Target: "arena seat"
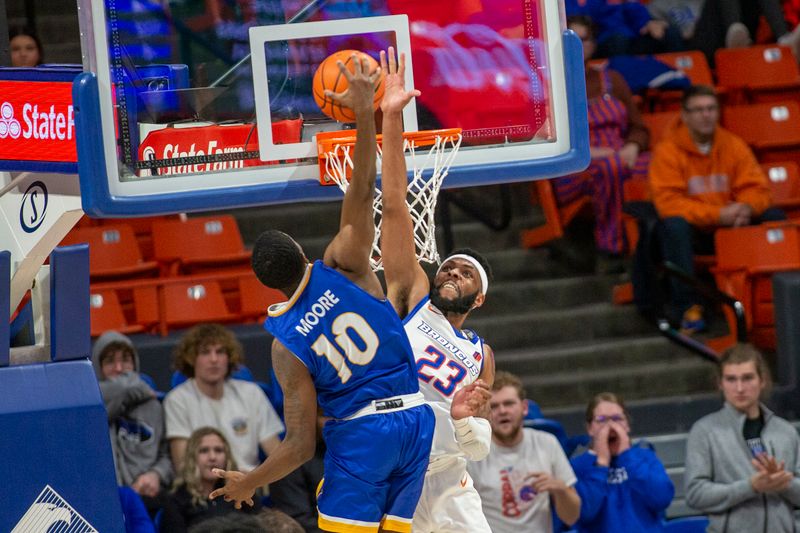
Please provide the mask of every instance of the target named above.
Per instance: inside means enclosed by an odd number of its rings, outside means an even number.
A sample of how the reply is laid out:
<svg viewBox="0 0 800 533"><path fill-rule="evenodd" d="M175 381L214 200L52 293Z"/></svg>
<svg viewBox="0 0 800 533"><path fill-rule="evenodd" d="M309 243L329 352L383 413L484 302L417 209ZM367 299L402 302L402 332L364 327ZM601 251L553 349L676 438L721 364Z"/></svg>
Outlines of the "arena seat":
<svg viewBox="0 0 800 533"><path fill-rule="evenodd" d="M772 277L773 273L800 269L800 226L792 222L773 222L754 226L721 229L716 232L717 265L712 269L718 288L740 301L744 305L748 330L752 342L762 348L774 350L776 345L774 313L772 290ZM736 322L731 313L726 309L726 317L730 325Z"/></svg>
<svg viewBox="0 0 800 533"><path fill-rule="evenodd" d="M652 150L664 137L665 131L680 119L680 112L675 110L652 113L646 113L641 115L644 122L650 133L650 144Z"/></svg>
<svg viewBox="0 0 800 533"><path fill-rule="evenodd" d="M654 58L685 74L694 86L700 84L710 86L714 85L712 73L705 55L701 51L694 50L688 51L653 54ZM648 108L657 112L679 109L683 91L677 90L667 90L649 89L647 95Z"/></svg>
<svg viewBox="0 0 800 533"><path fill-rule="evenodd" d="M152 233L153 222L165 220L181 220L183 215L166 215L164 216L145 217L121 219L97 219L96 225L103 226L125 224L131 227L138 243L143 259L148 260L152 260L154 256Z"/></svg>
<svg viewBox="0 0 800 533"><path fill-rule="evenodd" d="M761 166L768 178L771 190L773 205L784 210L790 220L800 220L800 168L796 161L783 161L772 163L762 164Z"/></svg>
<svg viewBox="0 0 800 533"><path fill-rule="evenodd" d="M233 268L249 268L250 252L245 249L236 221L232 215L219 215L215 216L196 217L185 220L161 220L153 223L154 258L162 265L162 275L171 276Z"/></svg>
<svg viewBox="0 0 800 533"><path fill-rule="evenodd" d="M240 310L239 315L242 321L260 321L266 318L267 309L270 305L286 300L286 296L280 291L266 287L257 279L254 273L249 272L238 277Z"/></svg>
<svg viewBox="0 0 800 533"><path fill-rule="evenodd" d="M695 517L685 517L664 521L663 526L663 533L705 533L706 530L709 524L708 518L704 516L697 516Z"/></svg>
<svg viewBox="0 0 800 533"><path fill-rule="evenodd" d="M741 48L720 48L715 53L716 72L719 87L724 88L729 94L728 102L766 102L783 101L789 99L800 100L800 71L798 67L797 60L789 47L784 45L768 44Z"/></svg>
<svg viewBox="0 0 800 533"><path fill-rule="evenodd" d="M162 335L166 335L169 329L191 326L204 322L214 322L227 323L237 321L237 315L230 312L226 304L219 282L215 281L175 280L163 281L163 285L159 292L159 301L161 312L161 319L160 327Z"/></svg>
<svg viewBox="0 0 800 533"><path fill-rule="evenodd" d="M83 243L89 243L90 263L90 277L92 281L154 276L158 274L158 264L152 261L144 261L141 254L133 231L130 226L122 224L110 226L85 226L73 228L61 242L61 246Z"/></svg>
<svg viewBox="0 0 800 533"><path fill-rule="evenodd" d="M92 290L90 296L90 329L92 337L96 337L109 330L114 330L124 334L137 333L142 331L146 328L138 324L128 324L115 290L111 289L106 289L102 290Z"/></svg>
<svg viewBox="0 0 800 533"><path fill-rule="evenodd" d="M589 206L590 200L588 196L583 196L564 206L558 206L552 186L549 180L538 180L531 184L531 197L532 203L538 203L541 207L545 220L543 225L533 228L523 230L521 235L522 245L528 248L538 247L552 240L562 237L567 226L583 209Z"/></svg>
<svg viewBox="0 0 800 533"><path fill-rule="evenodd" d="M779 103L765 103L737 106L729 106L724 109L722 120L723 125L734 133L742 137L754 150L758 159L763 163L787 160L796 160L800 155L800 104L796 101L784 101Z"/></svg>

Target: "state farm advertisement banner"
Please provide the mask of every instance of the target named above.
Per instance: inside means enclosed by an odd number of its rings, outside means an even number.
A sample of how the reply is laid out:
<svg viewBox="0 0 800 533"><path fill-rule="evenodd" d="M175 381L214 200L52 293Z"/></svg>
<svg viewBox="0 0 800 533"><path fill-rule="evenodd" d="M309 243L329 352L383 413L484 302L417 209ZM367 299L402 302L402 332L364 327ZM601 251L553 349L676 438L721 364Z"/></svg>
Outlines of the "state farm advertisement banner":
<svg viewBox="0 0 800 533"><path fill-rule="evenodd" d="M0 80L0 160L60 162L77 162L74 117L71 82L40 82Z"/></svg>
<svg viewBox="0 0 800 533"><path fill-rule="evenodd" d="M194 123L190 125L183 124L171 126L151 124L140 124L141 141L138 153L137 174L142 177L217 171L263 165L267 164L259 159L258 137L257 128L254 124L239 124L223 125ZM302 119L273 122L273 135L277 143L299 142Z"/></svg>

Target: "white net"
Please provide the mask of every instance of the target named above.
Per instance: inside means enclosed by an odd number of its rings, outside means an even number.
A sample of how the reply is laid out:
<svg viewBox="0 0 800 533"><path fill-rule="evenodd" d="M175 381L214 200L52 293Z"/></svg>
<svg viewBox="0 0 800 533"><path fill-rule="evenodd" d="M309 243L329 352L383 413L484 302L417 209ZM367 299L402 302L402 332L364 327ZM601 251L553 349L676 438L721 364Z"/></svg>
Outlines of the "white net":
<svg viewBox="0 0 800 533"><path fill-rule="evenodd" d="M460 133L436 134L431 140L432 144L425 142L419 143L412 138L404 138L404 147L413 175L409 182L406 201L413 223L416 252L417 258L421 261L438 264L439 260L436 243L434 214L439 191L460 146L462 138ZM335 182L345 193L349 183L347 178L353 167L352 153L352 143L334 144L325 158L325 177ZM380 243L382 212L382 192L377 186L373 204L375 215L375 232L371 262L373 270L382 270ZM380 142L377 146L379 161L381 157L381 147Z"/></svg>

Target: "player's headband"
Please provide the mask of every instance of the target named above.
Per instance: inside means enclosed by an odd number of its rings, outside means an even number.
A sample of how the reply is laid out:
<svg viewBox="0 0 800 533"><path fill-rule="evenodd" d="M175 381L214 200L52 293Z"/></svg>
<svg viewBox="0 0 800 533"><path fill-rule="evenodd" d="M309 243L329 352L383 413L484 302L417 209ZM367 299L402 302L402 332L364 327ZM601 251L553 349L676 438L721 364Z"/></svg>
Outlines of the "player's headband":
<svg viewBox="0 0 800 533"><path fill-rule="evenodd" d="M468 262L478 271L481 281L481 288L480 292L485 295L488 290L488 277L486 272L482 265L473 257L465 254L455 254L446 258L437 269L437 275L441 270L443 265L448 261L454 259L460 259Z"/></svg>

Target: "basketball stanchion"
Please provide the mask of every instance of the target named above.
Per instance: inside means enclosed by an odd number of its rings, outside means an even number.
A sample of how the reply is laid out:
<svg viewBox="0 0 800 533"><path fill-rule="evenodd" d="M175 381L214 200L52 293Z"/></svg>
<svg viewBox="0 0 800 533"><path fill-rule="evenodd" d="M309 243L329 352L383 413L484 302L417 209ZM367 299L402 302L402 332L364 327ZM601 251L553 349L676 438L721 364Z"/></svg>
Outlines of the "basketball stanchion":
<svg viewBox="0 0 800 533"><path fill-rule="evenodd" d="M439 190L460 147L462 138L461 128L404 132L404 148L412 175L408 185L408 194L406 200L413 221L416 253L420 261L438 264L439 258L436 246L434 214ZM320 182L323 186L337 184L342 191L346 192L353 167L352 152L355 146L356 130L319 133L317 139L319 158ZM380 240L382 211L382 197L380 187L376 187L377 191L373 204L376 230L373 242L373 252L370 260L373 271L383 269L379 244ZM377 149L379 160L382 152L382 137L377 135Z"/></svg>

